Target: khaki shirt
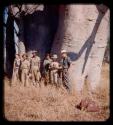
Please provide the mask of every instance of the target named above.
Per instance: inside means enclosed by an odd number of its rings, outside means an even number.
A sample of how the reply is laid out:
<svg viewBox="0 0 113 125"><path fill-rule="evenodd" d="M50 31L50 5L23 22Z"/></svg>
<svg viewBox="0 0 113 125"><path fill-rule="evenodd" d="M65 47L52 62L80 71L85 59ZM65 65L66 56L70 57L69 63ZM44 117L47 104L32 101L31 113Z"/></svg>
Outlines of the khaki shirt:
<svg viewBox="0 0 113 125"><path fill-rule="evenodd" d="M14 68L19 68L20 64L20 59L15 59L14 62Z"/></svg>
<svg viewBox="0 0 113 125"><path fill-rule="evenodd" d="M50 59L45 59L43 63L44 68L46 65L51 64L52 60Z"/></svg>
<svg viewBox="0 0 113 125"><path fill-rule="evenodd" d="M59 63L57 62L51 62L50 67L51 69L56 70L59 68Z"/></svg>
<svg viewBox="0 0 113 125"><path fill-rule="evenodd" d="M21 69L29 69L30 65L30 62L27 60L23 60L21 63Z"/></svg>
<svg viewBox="0 0 113 125"><path fill-rule="evenodd" d="M37 56L31 59L31 68L38 67L36 68L40 68L40 57Z"/></svg>

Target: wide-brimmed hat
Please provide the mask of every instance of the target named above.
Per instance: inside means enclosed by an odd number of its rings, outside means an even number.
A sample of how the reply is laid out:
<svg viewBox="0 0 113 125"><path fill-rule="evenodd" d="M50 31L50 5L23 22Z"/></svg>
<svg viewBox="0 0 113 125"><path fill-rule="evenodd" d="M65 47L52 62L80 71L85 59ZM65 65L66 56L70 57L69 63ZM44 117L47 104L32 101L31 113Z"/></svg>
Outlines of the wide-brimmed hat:
<svg viewBox="0 0 113 125"><path fill-rule="evenodd" d="M67 53L67 51L65 50L61 50L61 53Z"/></svg>
<svg viewBox="0 0 113 125"><path fill-rule="evenodd" d="M52 57L53 59L57 59L58 58L56 54L55 53Z"/></svg>

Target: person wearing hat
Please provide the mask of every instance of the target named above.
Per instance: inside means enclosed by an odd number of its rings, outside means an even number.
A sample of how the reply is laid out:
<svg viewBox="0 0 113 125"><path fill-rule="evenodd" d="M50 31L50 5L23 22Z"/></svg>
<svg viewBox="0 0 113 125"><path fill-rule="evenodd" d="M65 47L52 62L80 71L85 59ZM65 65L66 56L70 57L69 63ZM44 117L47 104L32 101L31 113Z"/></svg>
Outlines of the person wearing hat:
<svg viewBox="0 0 113 125"><path fill-rule="evenodd" d="M27 86L28 84L28 75L30 67L30 63L28 59L26 58L28 57L27 54L24 53L22 56L21 65L21 81L24 86Z"/></svg>
<svg viewBox="0 0 113 125"><path fill-rule="evenodd" d="M66 50L62 50L61 53L61 59L60 64L62 68L62 79L63 83L68 90L70 90L70 84L68 74L68 70L71 64L71 61L68 55L67 56L67 51Z"/></svg>
<svg viewBox="0 0 113 125"><path fill-rule="evenodd" d="M49 68L50 68L50 76L51 84L55 84L57 87L58 83L58 74L59 64L57 60L57 58L58 58L56 54L55 53L52 57L52 61Z"/></svg>
<svg viewBox="0 0 113 125"><path fill-rule="evenodd" d="M50 71L49 67L52 61L52 60L49 53L47 54L46 54L43 64L43 71L44 79L46 86L50 81Z"/></svg>
<svg viewBox="0 0 113 125"><path fill-rule="evenodd" d="M33 51L32 55L33 55L30 62L30 67L32 76L33 84L33 85L37 85L37 81L39 83L41 77L40 70L40 58L41 57L37 56L36 52L37 54L37 51Z"/></svg>
<svg viewBox="0 0 113 125"><path fill-rule="evenodd" d="M13 68L13 75L12 80L12 84L15 83L13 84L17 83L18 79L19 81L19 75L20 61L20 56L21 55L17 54L15 56Z"/></svg>

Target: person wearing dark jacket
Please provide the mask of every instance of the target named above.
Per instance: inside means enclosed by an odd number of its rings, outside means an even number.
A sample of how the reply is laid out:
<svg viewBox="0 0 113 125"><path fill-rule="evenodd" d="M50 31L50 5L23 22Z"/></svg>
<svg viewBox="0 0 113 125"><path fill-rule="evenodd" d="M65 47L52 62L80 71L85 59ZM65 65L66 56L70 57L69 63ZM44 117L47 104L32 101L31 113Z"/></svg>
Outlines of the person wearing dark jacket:
<svg viewBox="0 0 113 125"><path fill-rule="evenodd" d="M47 54L44 60L43 65L43 69L44 79L46 86L49 82L50 84L50 72L49 67L52 61L51 56L50 58L50 54Z"/></svg>
<svg viewBox="0 0 113 125"><path fill-rule="evenodd" d="M62 79L63 83L68 90L72 89L70 87L70 83L69 79L68 70L71 64L71 60L69 56L67 55L67 51L66 50L62 50L61 53L62 57L60 63L60 64L62 68Z"/></svg>

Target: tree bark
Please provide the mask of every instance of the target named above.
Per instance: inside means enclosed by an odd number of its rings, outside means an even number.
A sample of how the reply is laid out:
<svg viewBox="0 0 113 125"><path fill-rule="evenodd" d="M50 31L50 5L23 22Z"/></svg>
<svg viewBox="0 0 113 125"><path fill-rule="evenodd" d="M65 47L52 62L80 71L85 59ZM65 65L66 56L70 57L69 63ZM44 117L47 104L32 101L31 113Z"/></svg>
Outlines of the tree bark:
<svg viewBox="0 0 113 125"><path fill-rule="evenodd" d="M90 90L94 91L99 84L102 63L106 46L108 40L109 34L109 10L106 6L102 5L60 5L59 12L59 22L58 29L53 26L57 26L57 22L54 21L58 19L54 17L57 16L57 11L53 8L50 5L41 12L37 10L35 14L35 9L39 6L23 6L20 8L21 12L20 14L18 13L19 9L15 8L17 10L13 10L13 15L17 14L16 16L18 27L19 25L20 34L19 38L20 40L20 44L22 41L25 45L27 52L34 49L39 51L39 55L43 58L47 52L51 50L52 55L53 54L58 54L60 58L60 53L61 49L66 49L72 61L72 64L69 70L69 75L71 84L74 91L76 91L80 92L83 90L84 82L85 80L90 86ZM23 49L20 45L20 51L25 51L24 46ZM54 43L53 40L54 36L55 32L56 32ZM24 20L21 15L21 14L24 14ZM55 30L57 29L57 33Z"/></svg>
<svg viewBox="0 0 113 125"><path fill-rule="evenodd" d="M109 12L102 4L102 7L98 9L96 5L67 5L65 8L63 15L61 14L59 21L59 26L54 43L53 44L52 53L57 53L59 56L61 49L65 49L69 52L68 53L72 60L72 64L69 70L70 80L73 89L77 90L78 92L82 91L84 84L85 79L87 76L88 81L91 86L91 89L94 90L95 88L99 83L101 68L103 58L106 45L109 35ZM101 10L105 10L102 13Z"/></svg>

